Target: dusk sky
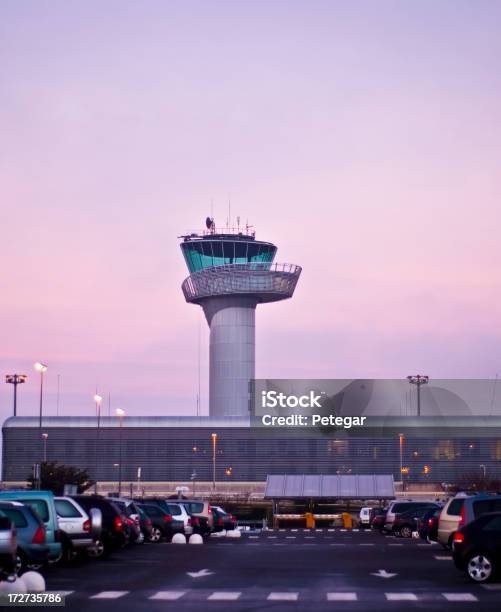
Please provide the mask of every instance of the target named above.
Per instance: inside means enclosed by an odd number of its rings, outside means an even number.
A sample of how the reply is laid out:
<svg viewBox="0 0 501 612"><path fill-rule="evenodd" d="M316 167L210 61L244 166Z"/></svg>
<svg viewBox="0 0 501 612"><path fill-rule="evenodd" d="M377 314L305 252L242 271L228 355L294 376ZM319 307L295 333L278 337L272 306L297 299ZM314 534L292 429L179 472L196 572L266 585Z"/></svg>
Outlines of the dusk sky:
<svg viewBox="0 0 501 612"><path fill-rule="evenodd" d="M177 237L189 230L201 230L212 205L217 226L226 224L229 197L232 215L255 226L258 238L278 244L277 261L300 264L304 269L293 300L257 307L256 372L259 378L404 377L418 372L436 377L494 378L501 368L501 2L495 1L199 1L1 1L0 6L0 200L1 204L0 419L12 414L12 387L3 383L4 373L28 373L29 381L19 389L19 415L37 414L39 378L32 363L47 362L45 414L56 415L57 378L60 374L60 414L92 415L95 387L129 414L195 414L197 386L197 335L201 326L202 410L208 410L208 329L200 308L185 303L180 286L187 273Z"/></svg>

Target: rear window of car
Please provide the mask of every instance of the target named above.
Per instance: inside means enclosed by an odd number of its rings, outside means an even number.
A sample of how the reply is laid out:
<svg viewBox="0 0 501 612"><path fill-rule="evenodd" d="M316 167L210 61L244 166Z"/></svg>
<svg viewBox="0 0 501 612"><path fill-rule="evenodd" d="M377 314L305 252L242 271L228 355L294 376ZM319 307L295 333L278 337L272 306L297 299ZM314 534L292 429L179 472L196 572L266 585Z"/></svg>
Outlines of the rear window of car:
<svg viewBox="0 0 501 612"><path fill-rule="evenodd" d="M169 504L170 512L173 516L178 516L182 514L182 513L181 509L179 505L171 504Z"/></svg>
<svg viewBox="0 0 501 612"><path fill-rule="evenodd" d="M461 510L464 504L464 498L460 498L458 499L453 499L448 508L447 509L447 514L454 516L459 516L461 512Z"/></svg>
<svg viewBox="0 0 501 612"><path fill-rule="evenodd" d="M78 510L72 503L67 500L55 500L56 511L59 517L64 518L81 518L82 516Z"/></svg>
<svg viewBox="0 0 501 612"><path fill-rule="evenodd" d="M89 511L92 508L96 508L101 510L103 517L108 518L113 518L117 515L118 511L114 505L110 502L101 499L85 498L77 498L77 502L85 509Z"/></svg>
<svg viewBox="0 0 501 612"><path fill-rule="evenodd" d="M1 511L4 515L8 517L15 526L17 528L23 528L28 526L28 523L22 512L20 510L8 508L2 508Z"/></svg>
<svg viewBox="0 0 501 612"><path fill-rule="evenodd" d="M501 511L501 499L489 499L487 500L479 500L473 502L473 513L475 518L487 513L497 511Z"/></svg>
<svg viewBox="0 0 501 612"><path fill-rule="evenodd" d="M161 517L162 515L162 511L157 506L149 505L148 505L144 507L144 508L147 514L151 517Z"/></svg>
<svg viewBox="0 0 501 612"><path fill-rule="evenodd" d="M49 521L49 512L47 503L44 500L30 499L28 500L19 500L24 504L34 510L44 523Z"/></svg>
<svg viewBox="0 0 501 612"><path fill-rule="evenodd" d="M501 516L497 516L495 517L494 517L490 520L483 526L483 530L501 532Z"/></svg>
<svg viewBox="0 0 501 612"><path fill-rule="evenodd" d="M192 503L194 502L190 503L191 512L194 513L202 513L204 508L204 504L202 503Z"/></svg>

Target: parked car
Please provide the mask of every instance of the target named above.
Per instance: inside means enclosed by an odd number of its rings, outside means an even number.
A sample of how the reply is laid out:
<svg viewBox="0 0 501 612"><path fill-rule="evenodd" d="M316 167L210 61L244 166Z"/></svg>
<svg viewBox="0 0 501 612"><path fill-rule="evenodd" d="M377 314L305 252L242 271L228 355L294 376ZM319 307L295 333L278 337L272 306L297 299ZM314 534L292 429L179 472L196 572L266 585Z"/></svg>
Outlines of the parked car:
<svg viewBox="0 0 501 612"><path fill-rule="evenodd" d="M438 508L433 508L427 511L418 521L418 531L420 538L426 540L429 542L433 542L437 541L438 529L438 523L442 507Z"/></svg>
<svg viewBox="0 0 501 612"><path fill-rule="evenodd" d="M78 496L71 496L88 514L94 508L100 509L102 516L102 525L101 538L95 542L94 548L89 548L87 551L88 556L96 558L109 555L113 550L125 546L129 541L129 533L126 523L126 517L123 516L120 509L110 500L97 495L76 495Z"/></svg>
<svg viewBox="0 0 501 612"><path fill-rule="evenodd" d="M146 514L151 521L152 525L151 533L148 539L152 542L159 542L163 538L170 542L174 533L179 532L184 532L184 524L180 521L173 521L171 513L167 513L159 506L153 503L149 504L137 504Z"/></svg>
<svg viewBox="0 0 501 612"><path fill-rule="evenodd" d="M70 561L81 551L85 552L89 549L94 547L96 542L101 540L102 518L101 510L93 508L88 512L76 501L70 497L55 497L54 501L58 518L59 527L61 531L61 541L63 548L63 560Z"/></svg>
<svg viewBox="0 0 501 612"><path fill-rule="evenodd" d="M200 518L190 515L188 511L184 505L175 503L168 503L169 507L174 524L175 525L180 522L183 526L183 532L188 536L194 533L201 533L200 526Z"/></svg>
<svg viewBox="0 0 501 612"><path fill-rule="evenodd" d="M152 541L151 539L152 529L153 531L152 521L141 506L138 504L136 504L139 514L139 522L141 531L145 540Z"/></svg>
<svg viewBox="0 0 501 612"><path fill-rule="evenodd" d="M421 508L434 506L439 507L435 502L423 501L403 500L405 501L394 501L389 504L381 532L391 532L393 528L393 524L396 515L409 511L415 511Z"/></svg>
<svg viewBox="0 0 501 612"><path fill-rule="evenodd" d="M121 511L125 515L127 526L130 531L130 539L132 542L140 544L144 542L144 536L141 530L140 523L140 513L134 501L126 498L121 498L109 497L108 499L114 503Z"/></svg>
<svg viewBox="0 0 501 612"><path fill-rule="evenodd" d="M371 519L371 523L370 524L372 529L381 531L383 529L385 521L386 516L387 508L381 508L380 511L375 514L374 515Z"/></svg>
<svg viewBox="0 0 501 612"><path fill-rule="evenodd" d="M62 548L60 538L60 534L55 506L53 493L49 491L37 490L13 490L11 491L0 491L0 501L16 501L26 505L36 512L42 521L45 529L45 540L42 542L42 537L40 532L40 543L45 543L49 546L48 557L49 562L54 562L60 559L62 555Z"/></svg>
<svg viewBox="0 0 501 612"><path fill-rule="evenodd" d="M453 559L457 568L466 572L470 580L476 583L483 583L492 580L501 570L501 511L482 515L454 533L453 540Z"/></svg>
<svg viewBox="0 0 501 612"><path fill-rule="evenodd" d="M370 525L370 521L372 508L370 507L362 507L359 513L359 521L360 527L369 527Z"/></svg>
<svg viewBox="0 0 501 612"><path fill-rule="evenodd" d="M392 532L394 535L408 538L412 537L412 533L418 531L418 520L432 509L434 511L438 509L436 505L428 507L426 506L419 508L412 509L401 513L397 513L392 524L385 524L385 528Z"/></svg>
<svg viewBox="0 0 501 612"><path fill-rule="evenodd" d="M0 501L0 514L5 516L10 519L16 530L16 535L17 545L15 559L15 571L18 573L23 570L38 570L49 561L49 546L47 545L45 527L38 514L33 511L30 507L19 502L11 501Z"/></svg>
<svg viewBox="0 0 501 612"><path fill-rule="evenodd" d="M214 519L211 506L209 502L200 500L192 500L179 499L175 500L169 500L169 504L174 503L184 506L192 518L198 517L199 521L199 533L204 537L208 537L213 529L214 525Z"/></svg>
<svg viewBox="0 0 501 612"><path fill-rule="evenodd" d="M16 534L16 529L12 521L5 515L0 513L0 579L3 579L13 574L15 570L15 565L17 545Z"/></svg>
<svg viewBox="0 0 501 612"><path fill-rule="evenodd" d="M211 506L214 517L214 529L216 529L216 525L221 528L225 530L233 530L237 528L237 521L235 517L231 514L226 512L225 510L218 506Z"/></svg>
<svg viewBox="0 0 501 612"><path fill-rule="evenodd" d="M457 530L466 525L483 514L496 511L501 511L501 495L490 495L486 494L468 495L461 493L449 500L443 509L439 519L438 536L438 542L445 548L451 548L454 534Z"/></svg>

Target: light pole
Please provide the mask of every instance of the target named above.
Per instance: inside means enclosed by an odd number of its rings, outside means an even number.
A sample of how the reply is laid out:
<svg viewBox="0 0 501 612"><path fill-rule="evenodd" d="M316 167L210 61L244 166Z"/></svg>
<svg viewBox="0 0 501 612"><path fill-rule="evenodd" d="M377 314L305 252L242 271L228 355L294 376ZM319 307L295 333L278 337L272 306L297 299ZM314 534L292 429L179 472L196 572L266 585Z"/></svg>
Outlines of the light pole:
<svg viewBox="0 0 501 612"><path fill-rule="evenodd" d="M43 386L44 374L47 370L47 365L37 361L34 365L34 369L40 373L40 387L39 410L39 427L41 431L42 425L43 403Z"/></svg>
<svg viewBox="0 0 501 612"><path fill-rule="evenodd" d="M96 393L93 398L95 402L96 406L96 410L97 426L96 430L95 451L95 480L94 491L97 496L98 490L98 449L99 443L100 421L100 408L102 400L102 397Z"/></svg>
<svg viewBox="0 0 501 612"><path fill-rule="evenodd" d="M400 432L399 437L399 445L400 465L400 477L403 481L402 471L403 465L403 452L404 438L404 434Z"/></svg>
<svg viewBox="0 0 501 612"><path fill-rule="evenodd" d="M213 489L215 492L216 486L216 451L217 433L212 433L211 435L212 439L213 455Z"/></svg>
<svg viewBox="0 0 501 612"><path fill-rule="evenodd" d="M420 390L422 385L428 384L429 380L429 376L425 375L421 375L417 375L407 376L409 383L417 386L417 416L420 417L421 415Z"/></svg>
<svg viewBox="0 0 501 612"><path fill-rule="evenodd" d="M122 478L122 430L123 418L125 414L124 410L120 408L116 408L116 414L119 419L119 467L118 465L119 471L118 494L119 498L121 496Z"/></svg>
<svg viewBox="0 0 501 612"><path fill-rule="evenodd" d="M27 379L27 375L21 374L22 375L15 374L10 375L6 375L5 382L14 385L14 394L13 413L13 417L17 416L17 385L25 383Z"/></svg>
<svg viewBox="0 0 501 612"><path fill-rule="evenodd" d="M47 461L47 440L49 436L48 433L44 433L46 432L42 433L43 445L43 460L45 464Z"/></svg>

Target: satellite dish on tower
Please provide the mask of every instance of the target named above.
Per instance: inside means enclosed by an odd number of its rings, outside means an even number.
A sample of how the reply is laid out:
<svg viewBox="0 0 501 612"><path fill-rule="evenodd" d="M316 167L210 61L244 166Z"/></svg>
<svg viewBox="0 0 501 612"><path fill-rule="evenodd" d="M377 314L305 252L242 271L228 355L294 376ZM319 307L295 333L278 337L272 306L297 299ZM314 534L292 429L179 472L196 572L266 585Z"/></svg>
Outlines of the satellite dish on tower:
<svg viewBox="0 0 501 612"><path fill-rule="evenodd" d="M208 230L214 231L215 228L214 223L214 219L210 217L207 217L205 222Z"/></svg>

